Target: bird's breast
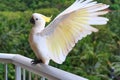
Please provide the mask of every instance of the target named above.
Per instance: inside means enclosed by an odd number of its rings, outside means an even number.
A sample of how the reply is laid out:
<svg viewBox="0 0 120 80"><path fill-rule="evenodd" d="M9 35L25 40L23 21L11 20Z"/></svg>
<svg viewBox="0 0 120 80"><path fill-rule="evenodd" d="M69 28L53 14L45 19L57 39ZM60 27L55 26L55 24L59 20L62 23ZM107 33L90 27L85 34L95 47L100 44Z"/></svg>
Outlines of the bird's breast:
<svg viewBox="0 0 120 80"><path fill-rule="evenodd" d="M39 35L37 34L30 34L29 38L29 42L32 49L36 55L38 59L42 59L40 58L44 59L48 59L49 58L48 54L48 50L46 46L46 40Z"/></svg>

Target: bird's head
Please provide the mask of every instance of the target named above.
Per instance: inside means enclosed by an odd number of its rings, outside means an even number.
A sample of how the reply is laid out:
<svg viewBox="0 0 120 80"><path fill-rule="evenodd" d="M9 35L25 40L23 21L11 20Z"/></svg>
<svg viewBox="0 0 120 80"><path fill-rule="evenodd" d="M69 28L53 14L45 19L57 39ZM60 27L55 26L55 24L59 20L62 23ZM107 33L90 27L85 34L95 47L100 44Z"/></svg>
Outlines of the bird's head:
<svg viewBox="0 0 120 80"><path fill-rule="evenodd" d="M51 17L47 17L41 14L35 13L32 15L32 18L30 20L31 23L35 25L35 24L39 24L38 25L42 23L49 22L51 19Z"/></svg>

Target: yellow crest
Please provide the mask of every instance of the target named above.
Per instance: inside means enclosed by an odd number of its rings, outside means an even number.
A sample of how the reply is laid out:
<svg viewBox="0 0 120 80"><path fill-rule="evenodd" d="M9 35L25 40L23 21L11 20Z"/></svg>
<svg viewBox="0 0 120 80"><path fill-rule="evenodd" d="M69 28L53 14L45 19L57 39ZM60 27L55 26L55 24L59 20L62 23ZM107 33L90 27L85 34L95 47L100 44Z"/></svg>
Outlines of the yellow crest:
<svg viewBox="0 0 120 80"><path fill-rule="evenodd" d="M51 17L47 17L43 15L42 16L45 20L46 22L50 22L50 21L52 17L51 15Z"/></svg>

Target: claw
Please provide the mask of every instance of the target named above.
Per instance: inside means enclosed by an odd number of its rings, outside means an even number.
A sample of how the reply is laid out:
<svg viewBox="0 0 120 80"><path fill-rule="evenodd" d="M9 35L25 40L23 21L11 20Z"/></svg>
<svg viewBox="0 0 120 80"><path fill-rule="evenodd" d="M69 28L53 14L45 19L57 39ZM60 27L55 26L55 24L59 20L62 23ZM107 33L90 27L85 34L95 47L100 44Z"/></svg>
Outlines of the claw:
<svg viewBox="0 0 120 80"><path fill-rule="evenodd" d="M42 60L36 60L34 59L30 62L33 64L43 63Z"/></svg>

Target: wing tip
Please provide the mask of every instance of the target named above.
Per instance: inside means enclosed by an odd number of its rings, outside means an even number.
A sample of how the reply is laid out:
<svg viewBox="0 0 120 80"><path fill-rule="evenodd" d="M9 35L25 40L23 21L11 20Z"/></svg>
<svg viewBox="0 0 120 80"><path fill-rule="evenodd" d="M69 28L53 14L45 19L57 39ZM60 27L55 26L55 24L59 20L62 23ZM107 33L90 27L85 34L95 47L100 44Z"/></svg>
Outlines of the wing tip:
<svg viewBox="0 0 120 80"><path fill-rule="evenodd" d="M55 63L61 64L65 61L56 60L52 59Z"/></svg>

